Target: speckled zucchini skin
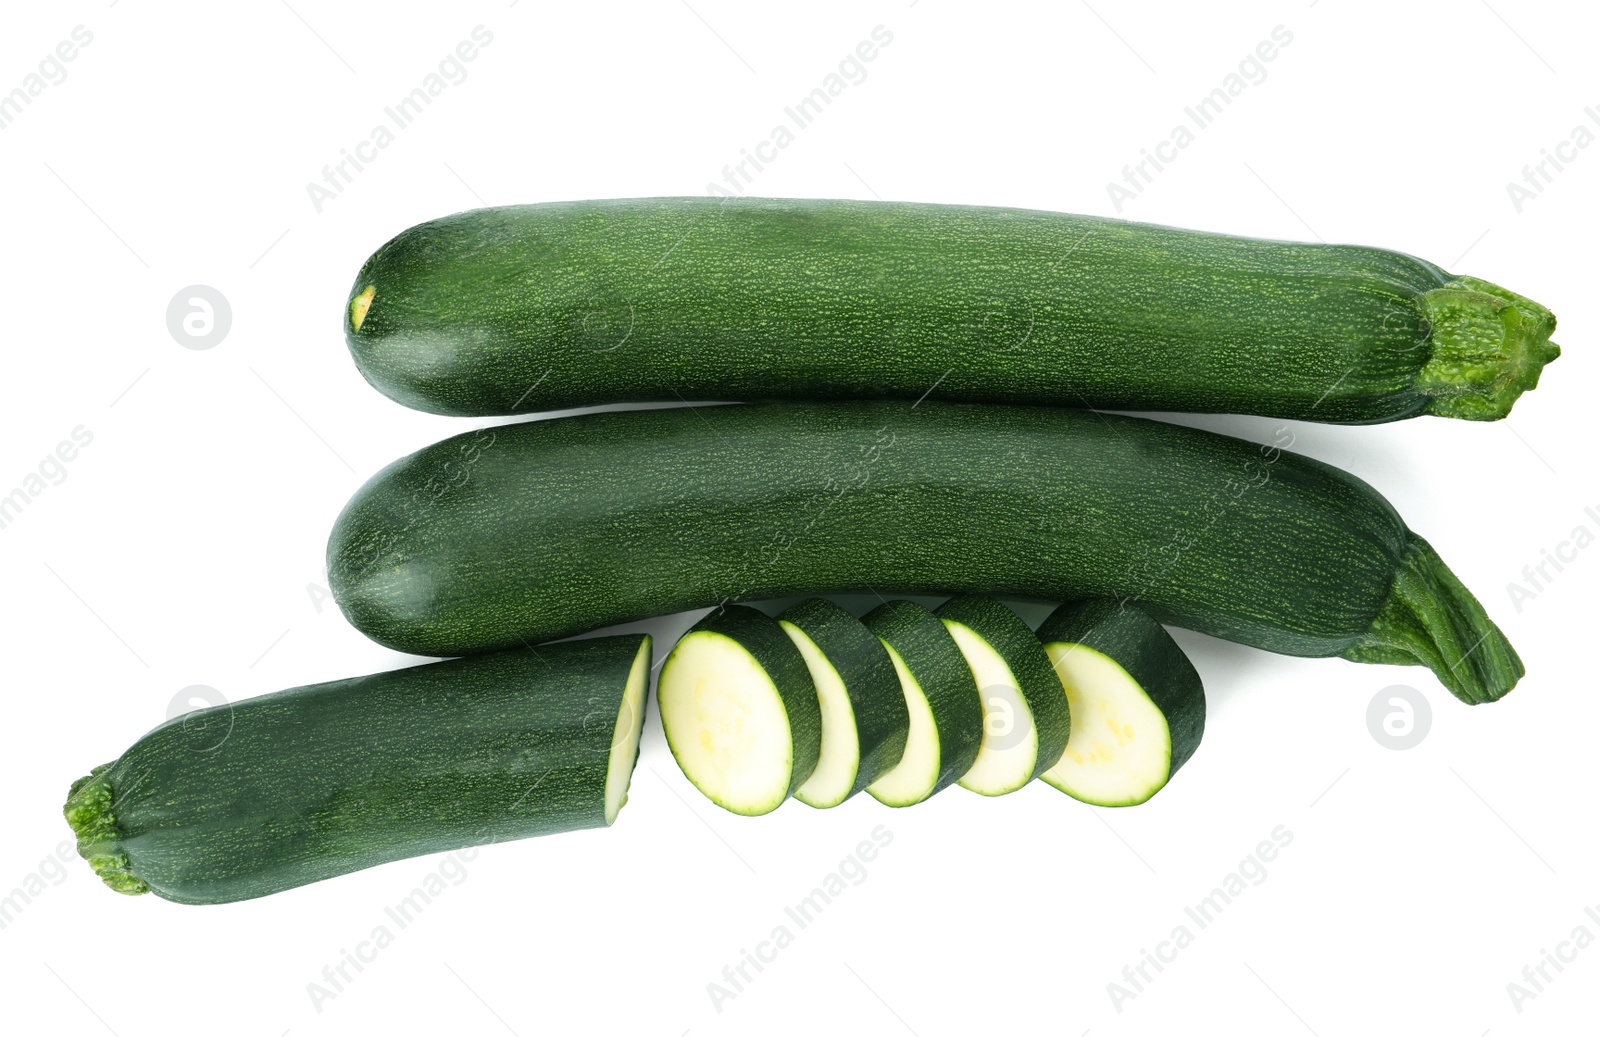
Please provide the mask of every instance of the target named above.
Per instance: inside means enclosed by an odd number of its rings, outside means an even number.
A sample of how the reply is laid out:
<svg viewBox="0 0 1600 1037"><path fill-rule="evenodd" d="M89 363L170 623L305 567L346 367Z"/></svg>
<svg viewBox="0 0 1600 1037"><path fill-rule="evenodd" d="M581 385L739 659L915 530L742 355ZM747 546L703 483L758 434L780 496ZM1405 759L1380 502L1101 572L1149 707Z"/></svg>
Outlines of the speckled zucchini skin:
<svg viewBox="0 0 1600 1037"><path fill-rule="evenodd" d="M1539 304L1476 278L1454 277L1424 260L1377 248L1267 241L1053 212L893 202L702 197L602 200L481 209L432 220L402 232L369 257L352 287L343 325L354 359L369 383L406 405L438 413L470 415L529 413L611 402L873 397L934 398L1125 409L1247 413L1362 424L1430 413L1478 419L1501 417L1559 350L1548 342L1555 319Z"/></svg>
<svg viewBox="0 0 1600 1037"><path fill-rule="evenodd" d="M1120 665L1166 718L1171 744L1169 779L1193 754L1202 740L1206 714L1206 700L1202 680L1190 660L1161 624L1139 607L1108 598L1068 603L1055 610L1038 626L1037 639L1042 643L1084 644Z"/></svg>
<svg viewBox="0 0 1600 1037"><path fill-rule="evenodd" d="M1070 718L1067 700L1048 656L1031 628L1009 607L986 595L968 594L952 598L934 611L940 621L960 623L974 632L1004 660L1032 716L1038 739L1038 751L1034 769L1028 780L1039 777L1058 762L1070 738Z"/></svg>
<svg viewBox="0 0 1600 1037"><path fill-rule="evenodd" d="M889 601L869 612L861 621L886 645L895 651L926 697L934 719L940 751L938 778L923 800L959 781L976 760L982 743L984 724L984 705L964 655L942 622L924 606L904 599Z"/></svg>
<svg viewBox="0 0 1600 1037"><path fill-rule="evenodd" d="M626 687L641 653L648 669L649 637L632 635L580 640L458 659L282 691L186 714L151 730L114 761L75 783L64 812L78 835L79 851L114 890L133 894L148 892L184 904L218 904L258 897L398 859L512 839L604 826L609 757Z"/></svg>
<svg viewBox="0 0 1600 1037"><path fill-rule="evenodd" d="M852 797L898 763L904 751L908 730L908 710L896 671L881 641L857 618L837 604L824 598L814 598L798 603L776 617L797 627L815 644L842 679L855 723L859 760L856 777L844 799Z"/></svg>
<svg viewBox="0 0 1600 1037"><path fill-rule="evenodd" d="M822 730L822 716L815 686L804 657L775 619L752 607L741 605L727 605L710 612L682 636L680 645L691 638L708 634L726 638L741 647L765 672L782 702L789 729L791 757L789 786L784 798L788 798L811 777L820 757ZM677 655L676 645L662 666L663 675L674 665ZM720 806L728 805L703 788L705 794ZM668 745L676 757L678 753L668 729Z"/></svg>
<svg viewBox="0 0 1600 1037"><path fill-rule="evenodd" d="M1284 654L1426 664L1467 702L1502 696L1522 673L1520 661L1479 605L1376 491L1356 478L1311 458L1191 428L1082 410L898 402L778 403L589 414L496 427L491 445L466 432L389 465L358 491L334 525L327 554L331 591L351 623L377 641L407 653L453 655L547 639L722 602L852 590L920 594L969 591L1060 601L1088 597L1133 598L1160 620Z"/></svg>

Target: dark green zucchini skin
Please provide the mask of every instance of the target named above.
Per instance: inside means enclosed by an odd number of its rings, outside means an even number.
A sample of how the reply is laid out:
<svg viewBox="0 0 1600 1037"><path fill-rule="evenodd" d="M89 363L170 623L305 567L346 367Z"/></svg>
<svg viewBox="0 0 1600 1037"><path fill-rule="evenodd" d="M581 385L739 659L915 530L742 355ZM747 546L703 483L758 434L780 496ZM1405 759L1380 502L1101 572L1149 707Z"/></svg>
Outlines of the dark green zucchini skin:
<svg viewBox="0 0 1600 1037"><path fill-rule="evenodd" d="M64 812L78 835L78 849L111 888L128 894L148 892L183 904L218 904L254 898L395 860L512 839L604 826L609 756L625 690L640 652L648 654L649 636L631 635L582 640L452 660L282 691L186 714L151 730L114 761L75 783Z"/></svg>
<svg viewBox="0 0 1600 1037"><path fill-rule="evenodd" d="M792 606L777 617L803 630L842 678L854 717L860 758L856 777L846 798L853 796L901 761L908 733L909 716L899 678L882 642L855 616L827 598L812 598Z"/></svg>
<svg viewBox="0 0 1600 1037"><path fill-rule="evenodd" d="M984 705L964 655L945 626L931 611L916 602L900 599L885 602L862 617L863 624L897 653L922 690L933 715L940 748L940 772L928 797L959 781L973 765L981 749L984 729Z"/></svg>
<svg viewBox="0 0 1600 1037"><path fill-rule="evenodd" d="M1549 342L1555 318L1532 300L1406 255L1376 248L1267 241L1053 212L891 202L746 198L645 198L487 208L428 221L403 232L370 256L353 285L343 324L356 364L371 385L409 407L455 415L521 414L614 402L796 398L932 398L1122 409L1252 413L1328 422L1371 423L1428 413L1479 419L1501 418L1560 350Z"/></svg>
<svg viewBox="0 0 1600 1037"><path fill-rule="evenodd" d="M452 655L520 644L723 602L831 592L988 593L1057 602L1095 596L1134 600L1164 622L1285 654L1428 665L1461 699L1486 702L1507 693L1523 669L1509 643L1429 547L1370 485L1319 461L1231 437L1149 420L1067 409L896 402L778 403L588 414L502 426L464 471L458 461L480 433L448 439L390 465L359 490L335 523L327 553L331 591L351 623L378 642L415 654Z"/></svg>
<svg viewBox="0 0 1600 1037"><path fill-rule="evenodd" d="M1043 644L1056 643L1083 644L1116 662L1129 674L1166 718L1171 741L1169 779L1193 754L1201 742L1206 716L1206 700L1202 680L1190 660L1161 624L1142 609L1130 603L1112 599L1095 599L1064 604L1046 617L1037 630L1037 639Z"/></svg>
<svg viewBox="0 0 1600 1037"><path fill-rule="evenodd" d="M790 729L791 761L789 797L810 778L820 757L822 732L821 710L814 683L804 657L773 617L750 606L729 604L716 608L685 633L684 638L702 631L721 635L740 645L766 673L782 701ZM670 653L663 665L663 674L674 662Z"/></svg>
<svg viewBox="0 0 1600 1037"><path fill-rule="evenodd" d="M939 620L961 623L982 637L1006 662L1031 713L1038 737L1038 753L1034 771L1029 780L1040 776L1058 762L1070 738L1070 718L1067 700L1048 656L1031 628L1009 607L985 594L967 594L952 598L934 611Z"/></svg>

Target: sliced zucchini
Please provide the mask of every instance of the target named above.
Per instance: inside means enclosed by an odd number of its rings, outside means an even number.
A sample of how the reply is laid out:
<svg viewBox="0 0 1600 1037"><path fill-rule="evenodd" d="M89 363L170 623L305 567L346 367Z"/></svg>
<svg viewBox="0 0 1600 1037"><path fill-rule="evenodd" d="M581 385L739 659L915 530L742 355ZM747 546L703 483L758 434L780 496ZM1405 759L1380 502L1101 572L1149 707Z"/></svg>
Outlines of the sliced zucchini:
<svg viewBox="0 0 1600 1037"><path fill-rule="evenodd" d="M829 808L839 805L895 766L903 756L910 717L899 677L883 643L852 614L828 599L813 598L793 606L778 617L779 623L804 657L815 685L823 722L820 758L811 777L795 792L795 798L815 808Z"/></svg>
<svg viewBox="0 0 1600 1037"><path fill-rule="evenodd" d="M1073 718L1071 737L1059 762L1043 775L1045 781L1077 799L1099 806L1126 806L1144 802L1161 789L1198 746L1204 729L1206 707L1202 681L1190 661L1162 626L1141 609L1114 599L1096 599L1063 605L1043 621L1037 633L1065 690Z"/></svg>
<svg viewBox="0 0 1600 1037"><path fill-rule="evenodd" d="M729 605L710 613L683 636L664 662L658 685L658 703L668 744L683 773L709 800L735 813L758 816L776 808L811 777L820 755L822 722L818 698L805 658L775 619L749 606Z"/></svg>
<svg viewBox="0 0 1600 1037"><path fill-rule="evenodd" d="M968 662L985 710L983 743L975 762L958 783L968 790L992 796L1013 792L1045 772L1058 761L1070 738L1069 706L1045 651L1029 626L1007 606L985 595L969 594L952 598L936 611Z"/></svg>
<svg viewBox="0 0 1600 1037"><path fill-rule="evenodd" d="M925 607L911 601L897 600L886 603L864 616L862 622L882 641L897 672L909 714L909 725L904 753L897 764L868 787L867 792L886 805L900 807L918 804L963 777L977 757L983 738L984 712L969 666L945 625Z"/></svg>

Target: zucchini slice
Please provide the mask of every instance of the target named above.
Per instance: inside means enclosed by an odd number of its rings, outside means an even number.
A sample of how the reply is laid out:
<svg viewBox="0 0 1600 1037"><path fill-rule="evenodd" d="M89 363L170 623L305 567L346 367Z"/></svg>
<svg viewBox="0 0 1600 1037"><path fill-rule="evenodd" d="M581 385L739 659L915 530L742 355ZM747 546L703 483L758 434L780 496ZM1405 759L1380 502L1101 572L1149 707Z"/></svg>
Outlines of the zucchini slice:
<svg viewBox="0 0 1600 1037"><path fill-rule="evenodd" d="M968 663L985 708L984 740L974 764L958 782L964 788L991 797L1012 792L1044 773L1059 760L1070 738L1070 714L1060 681L1054 675L1049 658L1031 628L1007 606L985 595L969 594L952 598L936 611Z"/></svg>
<svg viewBox="0 0 1600 1037"><path fill-rule="evenodd" d="M728 605L707 615L681 638L663 665L658 685L658 702L667 742L682 772L708 799L733 813L759 816L777 808L812 776L821 751L822 717L818 696L806 660L775 619L749 606Z"/></svg>
<svg viewBox="0 0 1600 1037"><path fill-rule="evenodd" d="M900 807L918 804L961 778L976 760L983 740L984 712L969 666L948 630L933 613L913 601L897 600L884 603L861 620L884 644L898 675L909 714L909 728L904 752L899 762L867 788L867 792L886 805Z"/></svg>
<svg viewBox="0 0 1600 1037"><path fill-rule="evenodd" d="M1065 689L1074 720L1071 737L1059 762L1043 775L1045 781L1077 799L1099 806L1126 806L1144 802L1161 789L1198 746L1204 729L1206 705L1202 682L1190 661L1163 627L1142 610L1114 599L1097 599L1062 605L1041 624L1038 634Z"/></svg>
<svg viewBox="0 0 1600 1037"><path fill-rule="evenodd" d="M823 722L820 758L812 775L795 793L795 798L815 808L837 807L896 765L903 756L909 723L908 709L897 672L883 643L852 614L828 599L813 598L793 606L778 617L779 623L805 659L815 685Z"/></svg>
<svg viewBox="0 0 1600 1037"><path fill-rule="evenodd" d="M83 856L111 889L128 894L146 893L183 904L219 904L259 897L383 863L494 842L610 825L624 802L637 757L650 669L650 637L633 635L586 639L462 658L272 693L175 717L143 736L116 760L74 783L64 810ZM192 737L201 731L227 731L224 739Z"/></svg>

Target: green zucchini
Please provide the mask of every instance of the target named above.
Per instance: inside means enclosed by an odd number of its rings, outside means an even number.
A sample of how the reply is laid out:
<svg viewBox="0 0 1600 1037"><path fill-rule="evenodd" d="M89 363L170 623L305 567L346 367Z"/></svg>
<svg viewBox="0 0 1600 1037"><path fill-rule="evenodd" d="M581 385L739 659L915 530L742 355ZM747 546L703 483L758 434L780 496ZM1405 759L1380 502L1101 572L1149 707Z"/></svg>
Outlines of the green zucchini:
<svg viewBox="0 0 1600 1037"><path fill-rule="evenodd" d="M1101 807L1141 804L1157 793L1198 748L1204 728L1206 704L1202 681L1186 655L1160 624L1135 605L1108 598L1064 604L1044 620L1037 633L1066 692L1074 720L1072 735L1059 762L1043 775L1043 780L1075 798Z"/></svg>
<svg viewBox="0 0 1600 1037"><path fill-rule="evenodd" d="M413 654L454 655L542 640L716 603L852 590L992 593L1057 602L1095 596L1134 600L1164 622L1285 654L1428 666L1464 702L1491 702L1510 690L1524 670L1509 642L1433 551L1371 486L1326 464L1273 447L1172 424L1079 410L897 401L719 406L597 413L501 426L460 480L450 478L478 433L453 437L394 463L359 490L334 524L327 555L331 591L352 625L383 644Z"/></svg>
<svg viewBox="0 0 1600 1037"><path fill-rule="evenodd" d="M353 285L343 324L354 361L369 383L402 404L437 413L468 415L527 413L614 402L726 399L889 397L1258 414L1331 422L1372 423L1427 413L1474 420L1501 418L1558 353L1551 312L1528 298L1407 255L1375 248L1266 241L1052 212L891 202L746 198L645 198L501 207L460 213L406 229L366 260Z"/></svg>
<svg viewBox="0 0 1600 1037"><path fill-rule="evenodd" d="M822 747L823 717L810 671L800 650L773 618L749 606L729 605L713 610L682 637L664 662L656 691L667 744L685 776L710 800L733 813L759 815L777 808L807 782L817 765Z"/></svg>
<svg viewBox="0 0 1600 1037"><path fill-rule="evenodd" d="M610 825L623 805L637 755L649 675L650 637L633 635L580 640L458 659L282 691L179 716L147 733L117 759L74 783L64 809L81 854L112 889L127 894L151 893L182 904L218 904L254 898L399 859L487 843Z"/></svg>
<svg viewBox="0 0 1600 1037"><path fill-rule="evenodd" d="M908 737L900 761L868 787L868 793L887 806L902 807L920 803L962 778L978 757L983 743L985 711L969 666L949 630L925 607L907 600L888 601L863 617L863 623L884 643L897 673L909 715Z"/></svg>
<svg viewBox="0 0 1600 1037"><path fill-rule="evenodd" d="M815 808L833 808L862 790L901 760L905 747L910 716L898 675L883 643L855 616L827 598L813 598L791 607L778 616L779 624L803 655L815 685L822 717L822 744L818 763L810 778L795 793L795 798Z"/></svg>
<svg viewBox="0 0 1600 1037"><path fill-rule="evenodd" d="M1048 656L1032 630L1009 607L985 595L969 594L952 598L935 612L954 638L969 666L985 708L985 728L982 746L975 761L958 783L970 791L992 796L1016 791L1057 763L1069 741L1070 725L1068 702Z"/></svg>

